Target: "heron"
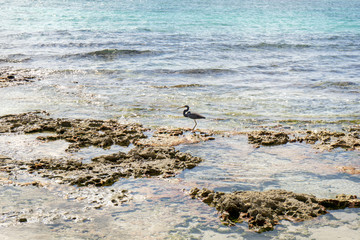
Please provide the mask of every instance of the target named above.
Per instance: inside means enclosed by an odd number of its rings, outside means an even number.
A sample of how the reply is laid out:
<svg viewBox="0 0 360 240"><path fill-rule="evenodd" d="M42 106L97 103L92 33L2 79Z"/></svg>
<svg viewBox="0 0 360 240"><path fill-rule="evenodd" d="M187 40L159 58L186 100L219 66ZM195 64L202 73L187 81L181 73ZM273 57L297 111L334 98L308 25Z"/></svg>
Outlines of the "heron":
<svg viewBox="0 0 360 240"><path fill-rule="evenodd" d="M205 119L205 117L197 113L193 113L189 111L189 107L190 106L186 105L179 108L186 108L183 112L183 116L186 117L188 117L194 120L195 124L192 130L194 130L197 124L196 119Z"/></svg>

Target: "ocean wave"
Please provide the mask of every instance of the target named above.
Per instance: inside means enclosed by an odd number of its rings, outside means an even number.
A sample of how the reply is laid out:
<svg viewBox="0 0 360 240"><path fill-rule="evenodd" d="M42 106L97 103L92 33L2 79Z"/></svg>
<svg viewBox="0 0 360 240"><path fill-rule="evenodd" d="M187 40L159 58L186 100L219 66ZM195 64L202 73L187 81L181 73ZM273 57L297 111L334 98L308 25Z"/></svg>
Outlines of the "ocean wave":
<svg viewBox="0 0 360 240"><path fill-rule="evenodd" d="M359 42L360 38L360 34L356 33L355 34L351 34L339 35L338 34L327 36L319 35L311 39L312 40L325 41L329 41L333 42L334 41L349 42L349 40L355 43Z"/></svg>
<svg viewBox="0 0 360 240"><path fill-rule="evenodd" d="M102 43L96 42L88 42L90 43L82 42L69 42L63 43L53 42L50 42L46 43L37 43L32 45L32 47L37 48L42 48L46 47L53 48L51 47L58 48L93 48L97 47L98 48L111 45L115 45L117 43L113 42L106 42Z"/></svg>
<svg viewBox="0 0 360 240"><path fill-rule="evenodd" d="M0 56L0 62L11 63L20 63L25 62L31 60L31 58L26 56L27 55L21 54L12 54L2 58Z"/></svg>
<svg viewBox="0 0 360 240"><path fill-rule="evenodd" d="M161 69L155 71L162 74L176 74L195 75L200 75L217 74L221 74L232 73L236 72L235 70L227 69L209 68L201 68L197 69L183 69L179 70Z"/></svg>
<svg viewBox="0 0 360 240"><path fill-rule="evenodd" d="M303 44L297 43L299 44L283 43L268 43L264 42L253 44L241 44L230 46L228 47L233 48L237 48L245 50L282 50L282 49L287 50L296 50L313 49L311 48L320 49L327 49L331 48L332 49L353 50L358 48L360 44L355 41L350 41L352 42L340 43L336 43L332 42L328 43L324 42L311 44Z"/></svg>
<svg viewBox="0 0 360 240"><path fill-rule="evenodd" d="M52 73L55 74L62 74L67 75L65 74L78 75L86 75L97 74L110 75L117 74L121 74L125 72L124 70L112 69L60 69L56 70L53 70Z"/></svg>
<svg viewBox="0 0 360 240"><path fill-rule="evenodd" d="M328 88L332 88L349 89L360 89L360 85L354 82L348 81L337 81L333 82L329 81L325 81L323 82L322 82L312 85L312 88L321 88L323 89Z"/></svg>
<svg viewBox="0 0 360 240"><path fill-rule="evenodd" d="M311 45L307 44L296 44L278 43L268 43L262 42L264 43L253 44L255 45L250 45L247 47L252 48L257 48L261 49L268 48L285 49L293 48L294 49L301 49L313 47Z"/></svg>
<svg viewBox="0 0 360 240"><path fill-rule="evenodd" d="M68 54L63 57L68 58L68 57L89 58L96 58L104 60L112 60L118 58L124 57L143 56L151 55L151 54L155 53L155 52L148 50L143 50L123 49L102 49L104 50L100 50L83 53L73 54Z"/></svg>
<svg viewBox="0 0 360 240"><path fill-rule="evenodd" d="M165 86L151 86L155 88L161 88L159 89L166 88L185 88L200 87L204 87L207 85L197 84L177 84L179 85Z"/></svg>
<svg viewBox="0 0 360 240"><path fill-rule="evenodd" d="M30 59L32 58L17 59L4 58L0 58L0 62L11 63L20 63L28 61L32 60Z"/></svg>
<svg viewBox="0 0 360 240"><path fill-rule="evenodd" d="M290 70L292 72L315 72L316 70L314 68L301 66L297 66L295 67L291 67Z"/></svg>
<svg viewBox="0 0 360 240"><path fill-rule="evenodd" d="M235 44L233 45L225 44L223 47L230 50L236 49L249 50L255 50L274 49L305 49L310 48L315 46L308 44L300 44L280 43L275 43L259 42L261 43L247 44L249 43Z"/></svg>

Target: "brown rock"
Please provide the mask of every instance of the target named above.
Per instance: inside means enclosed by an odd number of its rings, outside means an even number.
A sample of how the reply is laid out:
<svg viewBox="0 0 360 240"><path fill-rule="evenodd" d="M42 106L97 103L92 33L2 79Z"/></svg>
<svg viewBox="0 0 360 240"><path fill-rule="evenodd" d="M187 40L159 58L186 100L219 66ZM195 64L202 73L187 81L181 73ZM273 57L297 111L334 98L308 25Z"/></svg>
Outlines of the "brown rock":
<svg viewBox="0 0 360 240"><path fill-rule="evenodd" d="M273 230L275 225L279 224L280 221L284 219L297 222L311 219L327 213L326 209L336 209L348 207L359 207L360 201L354 196L340 195L335 199L316 199L313 195L303 194L299 194L282 190L271 190L263 192L247 191L242 191L230 193L214 192L213 190L193 188L189 193L192 198L197 198L218 210L223 223L232 225L238 222L247 221L250 229L259 232Z"/></svg>
<svg viewBox="0 0 360 240"><path fill-rule="evenodd" d="M154 134L151 138L145 138L137 140L134 144L141 146L163 147L167 147L176 146L182 144L191 144L198 143L204 141L215 140L213 133L209 132L205 132L189 134L184 134L188 131L184 129L177 129L159 128Z"/></svg>
<svg viewBox="0 0 360 240"><path fill-rule="evenodd" d="M268 131L254 131L249 133L248 134L248 139L249 143L257 145L262 145L267 146L285 144L289 141L289 137L286 133L282 132Z"/></svg>
<svg viewBox="0 0 360 240"><path fill-rule="evenodd" d="M111 120L76 119L72 120L66 119L59 119L45 118L41 115L47 114L43 112L32 112L16 115L8 115L0 117L0 132L22 132L26 133L43 132L54 132L54 135L48 136L39 136L37 140L46 141L53 141L63 139L71 143L67 151L77 151L81 148L85 147L94 146L103 148L107 148L114 144L123 146L127 146L139 139L147 137L143 133L146 129L138 124L121 124L115 121Z"/></svg>
<svg viewBox="0 0 360 240"><path fill-rule="evenodd" d="M356 127L348 128L347 132L331 132L326 130L316 131L312 131L310 130L302 132L301 131L295 132L278 132L266 130L259 131L255 131L248 133L248 142L256 147L265 146L270 146L274 145L285 144L289 142L305 142L309 144L313 144L316 149L329 151L336 148L342 148L346 150L360 150L360 128Z"/></svg>
<svg viewBox="0 0 360 240"><path fill-rule="evenodd" d="M136 147L127 153L121 152L109 155L100 156L92 159L90 163L83 163L79 161L68 159L56 159L44 158L28 162L19 162L18 165L26 165L28 170L32 172L36 171L44 177L56 179L62 183L67 183L72 185L85 186L89 185L100 186L109 186L115 183L119 178L126 177L133 177L137 178L148 177L161 177L165 178L173 176L179 173L185 169L190 169L198 165L203 159L191 156L190 154L177 151L172 147Z"/></svg>
<svg viewBox="0 0 360 240"><path fill-rule="evenodd" d="M342 172L355 175L356 174L360 174L360 168L351 166L341 166L343 167L338 167L338 169Z"/></svg>

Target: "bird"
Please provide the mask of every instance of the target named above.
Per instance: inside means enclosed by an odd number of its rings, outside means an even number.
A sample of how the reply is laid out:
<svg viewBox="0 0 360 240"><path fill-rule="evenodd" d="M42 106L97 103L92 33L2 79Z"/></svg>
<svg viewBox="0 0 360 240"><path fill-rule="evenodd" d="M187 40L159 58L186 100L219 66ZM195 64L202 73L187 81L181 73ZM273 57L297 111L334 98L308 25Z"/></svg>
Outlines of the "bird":
<svg viewBox="0 0 360 240"><path fill-rule="evenodd" d="M183 112L183 116L186 117L188 117L194 120L195 124L192 130L194 130L197 124L196 119L205 119L205 117L197 113L193 113L189 111L189 107L190 108L188 105L184 105L184 106L178 108L186 108Z"/></svg>

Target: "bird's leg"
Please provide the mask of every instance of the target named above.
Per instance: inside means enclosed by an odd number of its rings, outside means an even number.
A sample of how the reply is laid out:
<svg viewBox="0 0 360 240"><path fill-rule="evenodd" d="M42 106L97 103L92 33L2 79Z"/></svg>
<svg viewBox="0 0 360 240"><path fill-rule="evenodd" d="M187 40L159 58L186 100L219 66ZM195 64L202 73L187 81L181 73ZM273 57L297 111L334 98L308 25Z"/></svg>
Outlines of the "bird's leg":
<svg viewBox="0 0 360 240"><path fill-rule="evenodd" d="M195 124L192 130L194 130L197 124L196 120L194 119L193 119L195 123Z"/></svg>

